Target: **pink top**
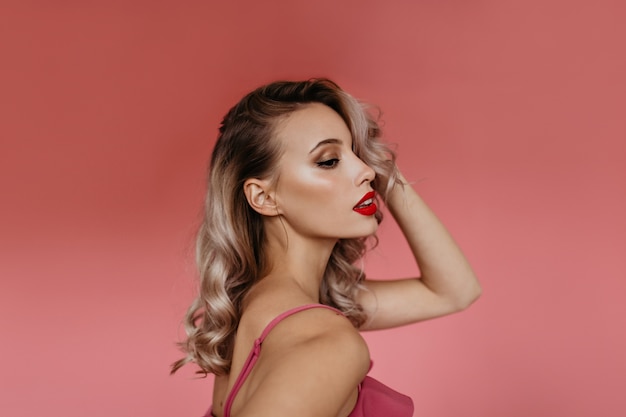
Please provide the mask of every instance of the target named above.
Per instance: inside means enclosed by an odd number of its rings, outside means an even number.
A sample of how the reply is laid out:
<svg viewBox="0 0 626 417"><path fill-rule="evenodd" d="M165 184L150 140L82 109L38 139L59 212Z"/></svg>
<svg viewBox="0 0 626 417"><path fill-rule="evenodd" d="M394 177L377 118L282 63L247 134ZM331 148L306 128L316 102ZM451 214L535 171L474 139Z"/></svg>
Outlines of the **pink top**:
<svg viewBox="0 0 626 417"><path fill-rule="evenodd" d="M409 397L399 393L370 377L366 376L359 386L359 393L357 402L349 417L371 417L375 416L402 417L411 417L413 413L413 402ZM321 304L310 304L291 309L279 315L269 323L255 343L232 389L228 395L224 406L223 417L230 417L230 411L234 400L238 392L253 368L260 354L262 343L273 328L285 318L302 311L313 308L326 308L343 315L342 312L332 307ZM212 409L208 410L204 417L212 417Z"/></svg>

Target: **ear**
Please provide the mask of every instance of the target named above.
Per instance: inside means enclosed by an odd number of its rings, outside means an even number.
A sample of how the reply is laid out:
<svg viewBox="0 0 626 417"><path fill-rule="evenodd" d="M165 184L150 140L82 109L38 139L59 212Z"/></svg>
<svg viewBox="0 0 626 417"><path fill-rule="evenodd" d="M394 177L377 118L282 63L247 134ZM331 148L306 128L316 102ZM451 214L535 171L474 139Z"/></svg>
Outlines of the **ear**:
<svg viewBox="0 0 626 417"><path fill-rule="evenodd" d="M275 200L268 180L262 180L254 178L244 181L243 189L249 205L258 213L265 216L275 216L279 214Z"/></svg>

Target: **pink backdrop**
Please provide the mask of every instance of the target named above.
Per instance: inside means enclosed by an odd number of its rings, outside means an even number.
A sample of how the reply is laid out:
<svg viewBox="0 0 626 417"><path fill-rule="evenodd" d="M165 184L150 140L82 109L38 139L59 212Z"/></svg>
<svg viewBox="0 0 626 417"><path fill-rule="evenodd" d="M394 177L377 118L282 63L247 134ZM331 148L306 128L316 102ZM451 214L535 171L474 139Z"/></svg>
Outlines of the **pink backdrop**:
<svg viewBox="0 0 626 417"><path fill-rule="evenodd" d="M626 416L626 303L622 302L626 291L626 90L625 7L621 1L317 1L225 2L164 0L160 1L84 2L4 1L0 7L0 199L0 416L201 416L210 402L211 380L194 380L190 369L170 378L167 365L179 357L173 343L192 290L191 240L203 192L205 167L221 116L245 91L276 78L330 77L354 94L383 108L387 139L399 144L399 164L457 237L481 277L485 294L474 307L462 314L400 329L366 334L376 364L371 374L414 398L417 416L522 417ZM390 221L381 228L381 246L367 258L367 271L372 278L413 276L417 271L395 226Z"/></svg>

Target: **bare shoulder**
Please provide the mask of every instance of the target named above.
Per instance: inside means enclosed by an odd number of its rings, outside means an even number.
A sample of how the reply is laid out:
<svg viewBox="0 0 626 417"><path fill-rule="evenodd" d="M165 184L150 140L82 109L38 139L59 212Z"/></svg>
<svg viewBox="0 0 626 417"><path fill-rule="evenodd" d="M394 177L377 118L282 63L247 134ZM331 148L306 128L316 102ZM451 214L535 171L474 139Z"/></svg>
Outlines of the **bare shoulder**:
<svg viewBox="0 0 626 417"><path fill-rule="evenodd" d="M343 360L345 356L358 362L363 362L367 372L369 365L369 353L366 343L360 333L345 316L336 311L319 307L300 311L285 318L269 333L263 344L263 351L266 359L276 356L282 358L292 355L296 361L299 356L312 353L314 358L319 361L337 358Z"/></svg>
<svg viewBox="0 0 626 417"><path fill-rule="evenodd" d="M254 383L249 387L248 399L237 414L242 416L251 415L259 416L268 415L297 415L301 416L316 415L341 415L344 409L351 410L357 387L369 369L369 353L365 341L348 319L334 311L323 308L314 308L301 311L282 320L270 333L263 343L261 356L255 367Z"/></svg>

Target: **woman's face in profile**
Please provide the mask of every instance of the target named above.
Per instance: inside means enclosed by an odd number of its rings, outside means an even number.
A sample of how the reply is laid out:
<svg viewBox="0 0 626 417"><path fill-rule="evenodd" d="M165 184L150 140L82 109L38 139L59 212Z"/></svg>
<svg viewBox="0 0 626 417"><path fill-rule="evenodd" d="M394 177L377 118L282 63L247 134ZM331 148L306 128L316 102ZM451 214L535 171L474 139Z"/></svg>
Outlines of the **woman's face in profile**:
<svg viewBox="0 0 626 417"><path fill-rule="evenodd" d="M279 162L279 179L276 186L276 198L278 206L284 218L296 232L311 237L336 239L362 237L370 235L376 231L378 224L374 216L377 209L373 201L371 182L375 175L374 171L356 156L352 150L352 136L343 119L331 108L319 103L313 103L292 113L279 123L276 130L278 140L282 141L284 151Z"/></svg>

